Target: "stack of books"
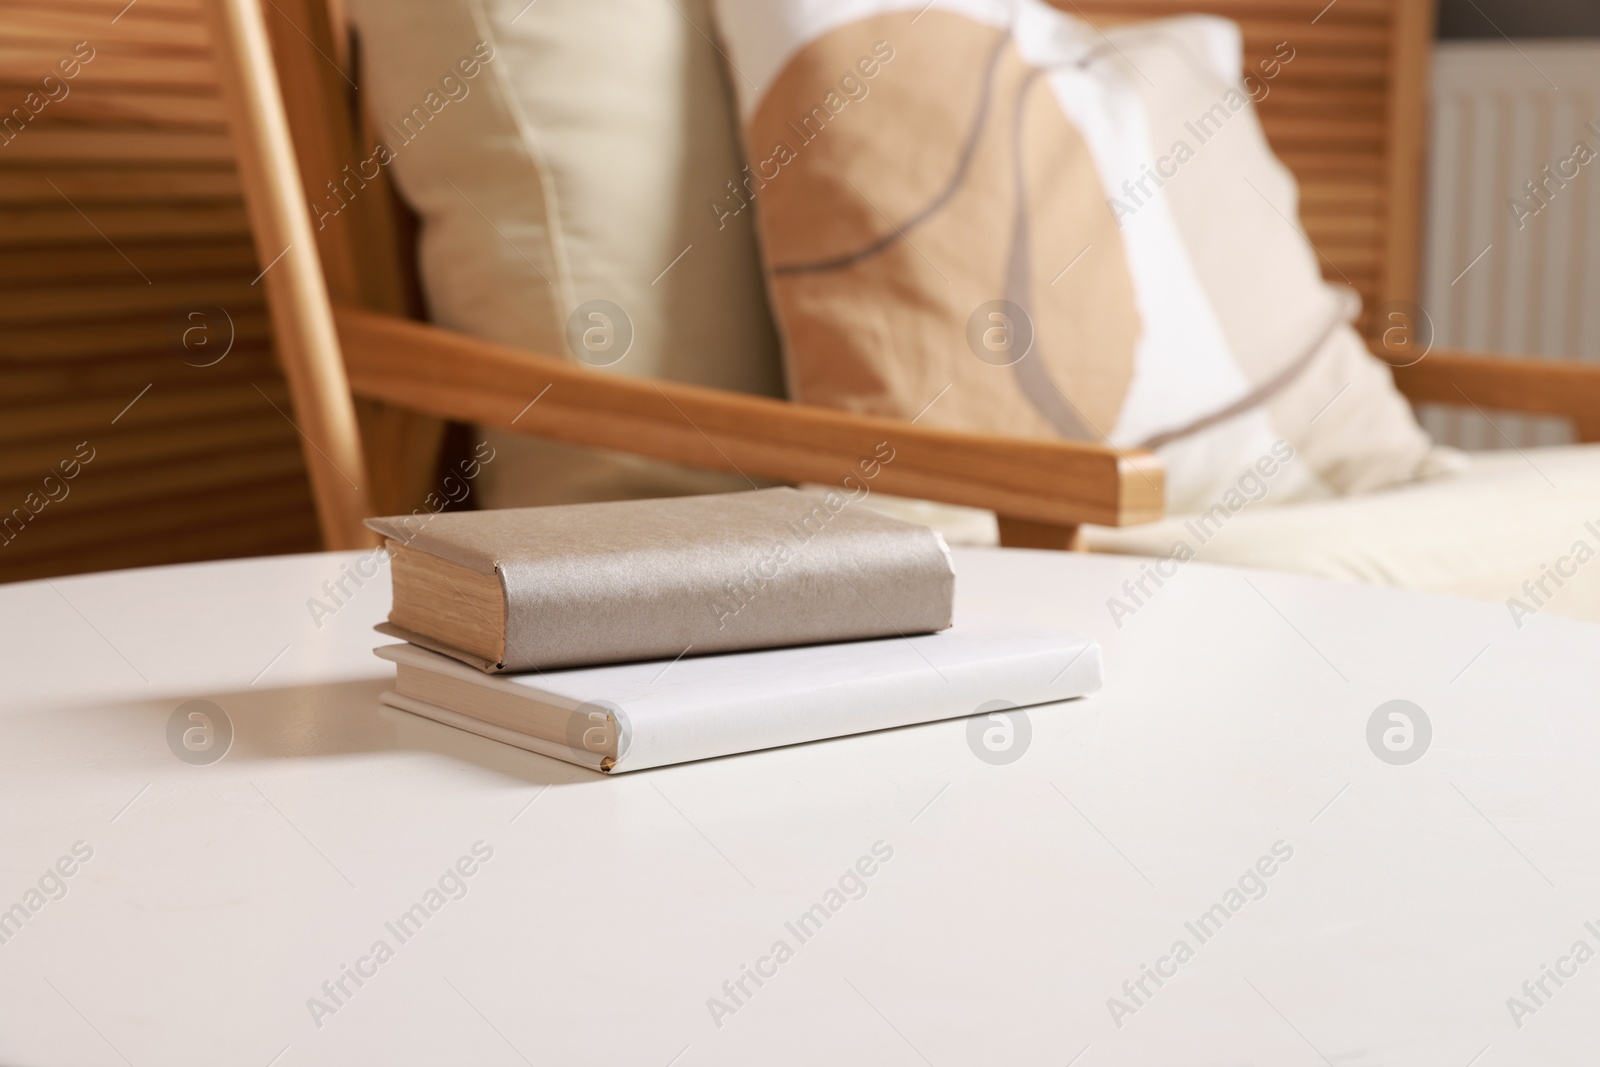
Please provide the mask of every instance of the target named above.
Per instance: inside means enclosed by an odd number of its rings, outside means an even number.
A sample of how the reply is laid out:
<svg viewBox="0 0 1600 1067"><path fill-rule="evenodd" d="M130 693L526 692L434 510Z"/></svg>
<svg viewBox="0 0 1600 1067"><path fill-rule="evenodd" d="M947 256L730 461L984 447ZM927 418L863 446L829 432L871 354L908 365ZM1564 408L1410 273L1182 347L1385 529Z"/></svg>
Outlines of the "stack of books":
<svg viewBox="0 0 1600 1067"><path fill-rule="evenodd" d="M396 665L396 685L383 702L480 735L604 772L622 772L961 716L1007 704L1020 707L1084 696L1101 684L1101 656L1094 642L1062 630L954 612L954 573L949 551L937 532L870 512L843 496L781 488L708 496L374 519L367 524L385 536L392 560L393 607L380 632L403 641L375 651Z"/></svg>

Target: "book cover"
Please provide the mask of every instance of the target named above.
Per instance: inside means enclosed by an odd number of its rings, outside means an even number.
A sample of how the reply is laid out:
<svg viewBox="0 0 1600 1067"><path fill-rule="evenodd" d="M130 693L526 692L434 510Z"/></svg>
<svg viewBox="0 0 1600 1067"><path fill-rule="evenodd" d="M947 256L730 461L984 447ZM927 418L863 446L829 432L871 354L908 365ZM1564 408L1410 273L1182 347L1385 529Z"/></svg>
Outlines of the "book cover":
<svg viewBox="0 0 1600 1067"><path fill-rule="evenodd" d="M367 521L393 542L469 571L456 577L503 588L503 640L498 657L470 653L439 621L456 602L450 589L471 591L465 581L443 581L432 611L402 605L401 567L396 568L396 609L382 631L491 671L540 669L658 658L938 631L950 625L955 577L948 550L937 532L856 507L840 493L814 494L779 488L732 494L434 515L422 523L398 516Z"/></svg>
<svg viewBox="0 0 1600 1067"><path fill-rule="evenodd" d="M1096 642L1064 630L963 613L952 628L939 633L540 672L488 675L441 655L408 645L383 646L375 654L397 664L397 691L383 695L385 703L499 740L605 772L627 771L974 714L999 702L1022 707L1081 697L1100 688L1102 659Z"/></svg>

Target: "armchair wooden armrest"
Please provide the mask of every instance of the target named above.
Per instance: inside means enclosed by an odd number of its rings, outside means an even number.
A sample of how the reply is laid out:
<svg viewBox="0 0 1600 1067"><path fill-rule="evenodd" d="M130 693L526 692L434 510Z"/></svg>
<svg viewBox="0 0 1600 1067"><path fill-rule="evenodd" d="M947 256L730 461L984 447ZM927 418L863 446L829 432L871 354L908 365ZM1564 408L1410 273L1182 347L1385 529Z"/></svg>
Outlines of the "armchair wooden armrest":
<svg viewBox="0 0 1600 1067"><path fill-rule="evenodd" d="M614 375L408 320L340 306L334 314L351 390L406 409L699 467L778 479L838 485L887 442L894 458L881 464L871 486L875 491L995 510L1000 515L1003 543L1032 547L1071 547L1077 524L1126 525L1158 519L1163 511L1163 471L1156 456L1095 444L999 437L946 430L689 385Z"/></svg>
<svg viewBox="0 0 1600 1067"><path fill-rule="evenodd" d="M1600 440L1600 365L1538 358L1517 359L1471 354L1450 350L1434 350L1418 363L1393 371L1399 389L1414 401L1436 402L1496 410L1569 417L1575 420L1580 440Z"/></svg>

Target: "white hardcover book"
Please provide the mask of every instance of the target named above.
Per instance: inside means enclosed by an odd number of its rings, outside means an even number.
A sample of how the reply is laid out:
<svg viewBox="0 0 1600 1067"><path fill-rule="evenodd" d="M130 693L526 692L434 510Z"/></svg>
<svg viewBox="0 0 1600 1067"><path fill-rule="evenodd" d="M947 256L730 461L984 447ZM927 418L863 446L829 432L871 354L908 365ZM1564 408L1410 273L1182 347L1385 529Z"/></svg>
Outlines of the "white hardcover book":
<svg viewBox="0 0 1600 1067"><path fill-rule="evenodd" d="M397 665L396 690L381 697L389 705L516 746L606 772L622 772L974 714L999 702L1022 707L1084 696L1100 688L1103 664L1098 643L1067 631L960 612L952 629L933 634L700 656L685 655L677 659L493 676L410 644L383 646L374 651Z"/></svg>

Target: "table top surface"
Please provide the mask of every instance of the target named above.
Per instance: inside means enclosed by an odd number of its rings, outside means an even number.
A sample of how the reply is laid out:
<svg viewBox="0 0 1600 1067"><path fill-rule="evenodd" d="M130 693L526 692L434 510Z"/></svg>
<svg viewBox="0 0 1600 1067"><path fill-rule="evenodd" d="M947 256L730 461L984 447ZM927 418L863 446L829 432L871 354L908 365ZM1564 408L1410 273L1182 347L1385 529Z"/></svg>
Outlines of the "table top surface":
<svg viewBox="0 0 1600 1067"><path fill-rule="evenodd" d="M1600 1012L1600 779L1600 627L1539 614L1516 626L1504 606L1188 563L1157 587L1146 560L998 550L957 550L958 605L1072 628L1103 641L1108 681L1102 692L1005 722L958 720L607 778L381 706L392 668L371 655L388 602L387 573L328 592L362 557L325 553L133 571L0 586L0 1065L465 1063L798 1064L1441 1064L1571 1063L1594 1044Z"/></svg>

